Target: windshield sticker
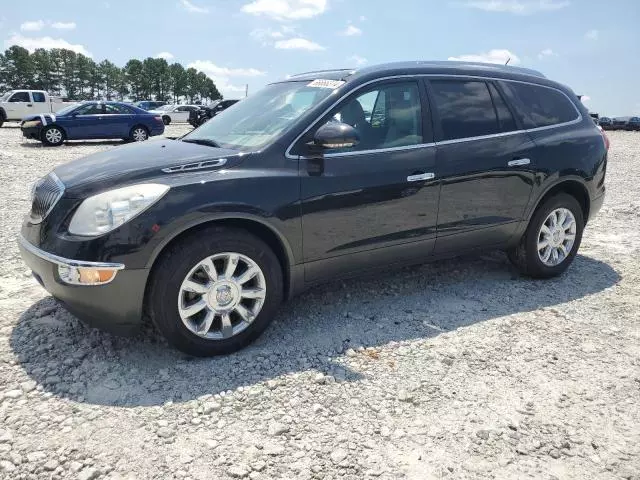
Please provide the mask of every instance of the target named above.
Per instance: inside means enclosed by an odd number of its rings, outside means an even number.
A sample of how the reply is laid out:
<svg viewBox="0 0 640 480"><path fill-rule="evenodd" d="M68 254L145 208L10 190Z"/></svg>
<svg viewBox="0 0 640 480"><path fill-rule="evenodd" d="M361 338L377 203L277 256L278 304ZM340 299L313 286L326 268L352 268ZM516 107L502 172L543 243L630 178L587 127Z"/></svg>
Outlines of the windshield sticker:
<svg viewBox="0 0 640 480"><path fill-rule="evenodd" d="M320 88L335 89L343 85L345 81L338 80L316 79L308 84L307 87Z"/></svg>

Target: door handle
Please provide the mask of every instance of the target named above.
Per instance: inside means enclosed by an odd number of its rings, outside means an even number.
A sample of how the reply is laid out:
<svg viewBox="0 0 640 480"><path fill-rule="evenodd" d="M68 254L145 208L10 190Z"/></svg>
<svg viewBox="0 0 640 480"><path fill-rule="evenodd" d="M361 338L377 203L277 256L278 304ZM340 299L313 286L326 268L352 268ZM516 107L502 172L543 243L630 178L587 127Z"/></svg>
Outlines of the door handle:
<svg viewBox="0 0 640 480"><path fill-rule="evenodd" d="M531 162L529 158L518 158L520 159L515 159L508 162L508 166L520 166L529 165Z"/></svg>
<svg viewBox="0 0 640 480"><path fill-rule="evenodd" d="M420 174L416 174L408 176L407 179L408 182L422 181L434 179L435 175L434 173L422 173Z"/></svg>
<svg viewBox="0 0 640 480"><path fill-rule="evenodd" d="M28 107L32 107L34 105L30 104L25 105Z"/></svg>

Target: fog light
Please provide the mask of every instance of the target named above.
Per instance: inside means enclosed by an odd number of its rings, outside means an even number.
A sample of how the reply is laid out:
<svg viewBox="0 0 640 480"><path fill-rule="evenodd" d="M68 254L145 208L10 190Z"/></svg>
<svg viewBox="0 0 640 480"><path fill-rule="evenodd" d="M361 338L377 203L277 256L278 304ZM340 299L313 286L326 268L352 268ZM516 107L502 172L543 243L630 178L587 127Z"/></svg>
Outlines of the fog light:
<svg viewBox="0 0 640 480"><path fill-rule="evenodd" d="M99 285L108 283L112 281L118 271L114 269L102 269L78 267L74 267L63 265L59 265L58 270L59 275L62 281L69 284L80 285Z"/></svg>

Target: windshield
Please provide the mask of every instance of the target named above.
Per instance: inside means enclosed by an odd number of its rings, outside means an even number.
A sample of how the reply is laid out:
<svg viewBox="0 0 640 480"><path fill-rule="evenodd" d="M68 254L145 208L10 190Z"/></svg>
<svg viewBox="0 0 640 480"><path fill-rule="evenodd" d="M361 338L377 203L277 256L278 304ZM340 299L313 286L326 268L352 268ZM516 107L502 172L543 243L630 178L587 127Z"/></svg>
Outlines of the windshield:
<svg viewBox="0 0 640 480"><path fill-rule="evenodd" d="M210 120L204 125L183 137L186 140L205 140L216 143L222 147L244 151L250 151L259 149L271 142L293 125L302 114L319 103L333 92L333 88L322 88L306 82L286 82L267 86L255 94L235 104Z"/></svg>
<svg viewBox="0 0 640 480"><path fill-rule="evenodd" d="M65 115L71 112L77 108L80 105L76 103L68 106L56 112L56 115Z"/></svg>
<svg viewBox="0 0 640 480"><path fill-rule="evenodd" d="M12 95L14 91L12 90L10 91L9 91L0 97L0 101L7 101L11 95Z"/></svg>

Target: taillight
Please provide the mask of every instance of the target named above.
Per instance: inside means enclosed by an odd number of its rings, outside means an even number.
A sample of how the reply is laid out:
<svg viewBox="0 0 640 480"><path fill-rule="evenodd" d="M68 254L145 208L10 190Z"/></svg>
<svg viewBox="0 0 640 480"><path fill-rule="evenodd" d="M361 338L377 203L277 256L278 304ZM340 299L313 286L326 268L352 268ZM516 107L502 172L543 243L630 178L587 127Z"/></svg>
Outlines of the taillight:
<svg viewBox="0 0 640 480"><path fill-rule="evenodd" d="M162 121L162 117L160 116L155 116L154 119L158 121Z"/></svg>
<svg viewBox="0 0 640 480"><path fill-rule="evenodd" d="M601 126L598 126L598 128L603 138L606 150L608 151L610 147L610 141L608 137L605 132Z"/></svg>

